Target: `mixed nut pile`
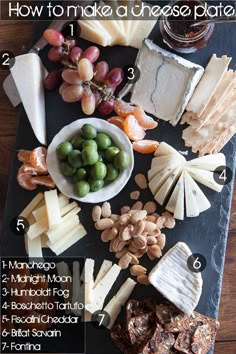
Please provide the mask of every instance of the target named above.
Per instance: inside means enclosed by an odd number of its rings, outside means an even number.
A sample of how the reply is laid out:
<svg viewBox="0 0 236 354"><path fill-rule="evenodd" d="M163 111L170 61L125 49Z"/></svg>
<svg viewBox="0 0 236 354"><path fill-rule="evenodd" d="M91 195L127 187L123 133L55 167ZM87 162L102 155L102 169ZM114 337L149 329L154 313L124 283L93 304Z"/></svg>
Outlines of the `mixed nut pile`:
<svg viewBox="0 0 236 354"><path fill-rule="evenodd" d="M128 206L124 206L121 208L120 215L116 214L112 214L111 206L109 202L103 203L102 207L98 206L93 207L92 216L96 229L102 231L101 236L101 240L104 242L110 242L110 252L114 252L117 259L119 259L119 266L123 269L127 269L131 264L130 272L133 276L137 276L137 281L142 284L147 285L149 284L148 278L146 274L147 270L139 264L139 260L143 255L147 253L148 257L152 260L162 257L162 249L164 248L166 241L166 235L160 231L165 227L170 229L175 226L175 221L172 215L165 211L161 216L156 213L156 204L153 202L148 202L143 206L143 202L137 201L131 208Z"/></svg>

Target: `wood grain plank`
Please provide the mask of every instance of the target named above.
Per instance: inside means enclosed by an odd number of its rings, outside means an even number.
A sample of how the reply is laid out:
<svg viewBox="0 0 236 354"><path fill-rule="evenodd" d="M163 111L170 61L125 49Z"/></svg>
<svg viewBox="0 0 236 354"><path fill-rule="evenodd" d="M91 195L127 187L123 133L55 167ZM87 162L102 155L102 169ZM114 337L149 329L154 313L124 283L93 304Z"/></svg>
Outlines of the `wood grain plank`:
<svg viewBox="0 0 236 354"><path fill-rule="evenodd" d="M236 284L235 277L236 271L236 238L234 233L229 233L226 256L224 273L223 280L223 284L221 298L219 319L221 323L221 326L217 338L219 340L235 340L236 338Z"/></svg>
<svg viewBox="0 0 236 354"><path fill-rule="evenodd" d="M234 231L236 232L236 181L235 179L234 188L232 202L231 210L231 214L230 221L229 230Z"/></svg>
<svg viewBox="0 0 236 354"><path fill-rule="evenodd" d="M235 354L236 352L236 341L231 341L233 342L216 342L215 347L214 354L224 354L222 353L229 354Z"/></svg>

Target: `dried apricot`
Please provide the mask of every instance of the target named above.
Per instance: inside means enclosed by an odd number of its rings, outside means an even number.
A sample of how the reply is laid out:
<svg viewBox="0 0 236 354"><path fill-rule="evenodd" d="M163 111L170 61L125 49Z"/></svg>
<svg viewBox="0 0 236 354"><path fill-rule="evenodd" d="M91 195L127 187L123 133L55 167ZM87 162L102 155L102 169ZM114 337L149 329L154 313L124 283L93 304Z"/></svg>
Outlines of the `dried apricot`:
<svg viewBox="0 0 236 354"><path fill-rule="evenodd" d="M143 128L139 125L137 121L133 115L128 115L124 122L124 130L127 135L130 139L135 141L137 140L141 140L144 138L145 134L145 132Z"/></svg>
<svg viewBox="0 0 236 354"><path fill-rule="evenodd" d="M158 124L154 119L147 115L146 114L141 106L136 106L133 112L133 114L141 127L142 127L145 129L152 129L156 128Z"/></svg>
<svg viewBox="0 0 236 354"><path fill-rule="evenodd" d="M140 141L135 141L133 144L133 149L138 152L144 154L149 154L155 152L159 144L157 141L151 140L138 140Z"/></svg>
<svg viewBox="0 0 236 354"><path fill-rule="evenodd" d="M118 116L125 118L129 115L134 113L135 107L136 106L133 106L129 103L126 102L122 100L115 100L114 105L114 110Z"/></svg>

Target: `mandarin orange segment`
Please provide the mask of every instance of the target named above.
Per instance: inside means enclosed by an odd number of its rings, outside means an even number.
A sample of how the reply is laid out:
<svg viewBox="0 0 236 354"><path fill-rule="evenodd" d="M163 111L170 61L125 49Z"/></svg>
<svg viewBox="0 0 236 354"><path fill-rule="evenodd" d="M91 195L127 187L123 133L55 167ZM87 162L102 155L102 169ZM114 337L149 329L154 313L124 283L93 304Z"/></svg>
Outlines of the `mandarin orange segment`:
<svg viewBox="0 0 236 354"><path fill-rule="evenodd" d="M124 129L124 118L123 118L119 116L112 116L114 117L110 117L107 121L112 124L116 125L118 127L122 130Z"/></svg>
<svg viewBox="0 0 236 354"><path fill-rule="evenodd" d="M145 132L143 128L139 125L137 121L133 115L128 115L124 122L124 130L130 140L136 141L137 140L141 140L144 138L145 134Z"/></svg>
<svg viewBox="0 0 236 354"><path fill-rule="evenodd" d="M32 151L30 155L30 161L31 165L35 168L37 172L42 173L46 173L47 171L46 158L47 152L46 148L42 147L38 147L33 150Z"/></svg>
<svg viewBox="0 0 236 354"><path fill-rule="evenodd" d="M34 190L36 189L36 185L32 184L31 181L32 175L28 173L26 173L25 174L24 169L22 165L18 171L17 176L17 180L20 186L25 189L30 190Z"/></svg>
<svg viewBox="0 0 236 354"><path fill-rule="evenodd" d="M154 119L147 115L146 114L141 106L136 106L138 107L135 107L133 114L140 125L142 127L145 129L152 129L156 128L158 124Z"/></svg>
<svg viewBox="0 0 236 354"><path fill-rule="evenodd" d="M153 140L141 140L139 141L135 141L133 144L133 149L137 152L144 154L149 154L155 152L159 144L157 141Z"/></svg>
<svg viewBox="0 0 236 354"><path fill-rule="evenodd" d="M34 177L31 177L31 183L34 185L41 185L51 188L55 188L55 184L51 177L49 176L38 176Z"/></svg>
<svg viewBox="0 0 236 354"><path fill-rule="evenodd" d="M118 116L125 118L129 115L134 113L135 107L136 106L133 106L129 103L126 102L122 100L115 100L114 105L114 110Z"/></svg>

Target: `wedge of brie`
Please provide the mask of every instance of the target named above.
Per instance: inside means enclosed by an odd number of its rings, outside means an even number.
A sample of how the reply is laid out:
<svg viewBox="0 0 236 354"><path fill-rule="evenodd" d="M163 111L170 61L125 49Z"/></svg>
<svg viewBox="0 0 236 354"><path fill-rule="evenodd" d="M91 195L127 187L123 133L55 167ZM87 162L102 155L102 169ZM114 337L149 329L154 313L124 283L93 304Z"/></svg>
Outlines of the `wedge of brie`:
<svg viewBox="0 0 236 354"><path fill-rule="evenodd" d="M188 268L187 261L192 254L192 252L186 244L182 242L178 242L174 247L170 249L152 270L149 275L149 281L160 293L182 311L189 316L192 314L199 301L202 291L202 285L203 283L201 273L197 273L193 272Z"/></svg>

